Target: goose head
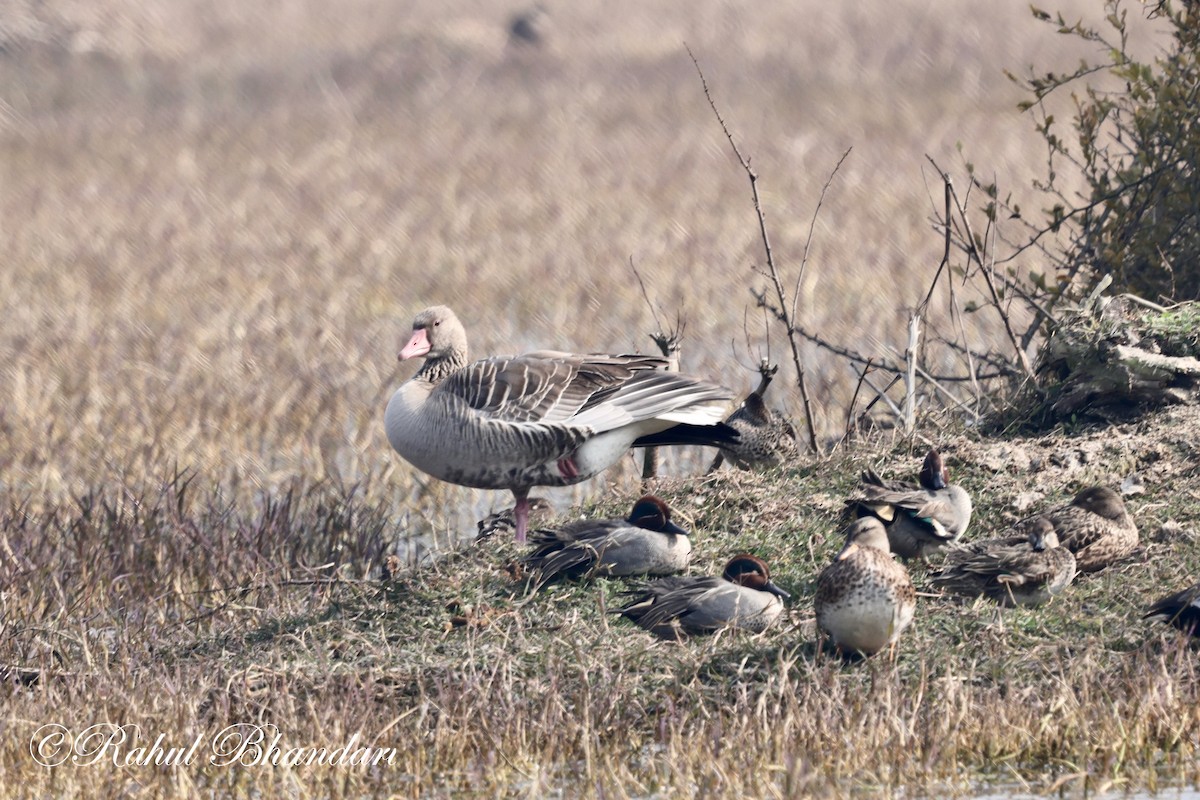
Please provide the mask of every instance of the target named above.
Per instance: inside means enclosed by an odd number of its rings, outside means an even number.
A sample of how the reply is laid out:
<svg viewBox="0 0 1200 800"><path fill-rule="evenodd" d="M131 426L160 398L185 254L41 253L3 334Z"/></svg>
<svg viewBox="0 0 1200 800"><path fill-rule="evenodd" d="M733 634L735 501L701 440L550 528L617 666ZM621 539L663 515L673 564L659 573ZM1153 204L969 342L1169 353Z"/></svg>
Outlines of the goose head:
<svg viewBox="0 0 1200 800"><path fill-rule="evenodd" d="M665 502L653 495L645 495L635 503L629 516L626 521L631 524L644 529L657 532L688 535L688 531L671 522L669 509Z"/></svg>
<svg viewBox="0 0 1200 800"><path fill-rule="evenodd" d="M435 306L426 309L417 314L412 323L412 335L407 345L403 347L398 356L401 361L422 356L430 360L447 358L460 363L465 363L467 352L467 341L465 329L452 310L444 306Z"/></svg>
<svg viewBox="0 0 1200 800"><path fill-rule="evenodd" d="M749 588L768 592L784 599L790 598L790 594L773 583L770 579L769 568L763 560L750 554L741 554L734 557L727 563L723 575L725 580Z"/></svg>

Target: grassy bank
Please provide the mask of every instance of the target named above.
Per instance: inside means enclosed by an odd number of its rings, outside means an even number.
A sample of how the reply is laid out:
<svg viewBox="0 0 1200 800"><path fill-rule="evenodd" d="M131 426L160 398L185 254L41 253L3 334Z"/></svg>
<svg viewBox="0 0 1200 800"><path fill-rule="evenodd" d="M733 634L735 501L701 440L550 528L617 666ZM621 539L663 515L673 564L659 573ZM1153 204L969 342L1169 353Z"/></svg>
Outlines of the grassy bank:
<svg viewBox="0 0 1200 800"><path fill-rule="evenodd" d="M385 510L329 486L300 487L250 507L222 502L196 475L133 495L104 493L27 516L14 504L5 514L4 632L0 662L43 670L9 689L0 781L32 795L129 791L164 797L204 791L349 797L381 792L412 797L462 792L492 796L784 796L851 791L969 793L978 780L1018 781L1038 788L1153 787L1164 781L1195 781L1200 709L1195 648L1167 628L1139 621L1144 603L1200 574L1194 540L1197 412L1181 410L1127 426L999 443L956 437L945 444L955 476L976 495L975 537L994 531L1032 507L1061 502L1082 484L1141 476L1147 491L1128 499L1144 538L1135 559L1080 581L1046 607L998 612L991 605L924 596L894 663L882 658L851 666L817 649L810 601L816 575L840 545L836 514L859 468L875 463L894 475L914 470L918 458L904 446L877 446L764 477L724 470L711 478L661 484L659 491L697 531L695 572L714 571L734 551L758 552L794 597L785 623L760 636L724 635L677 644L661 642L609 613L628 585L621 580L555 586L530 596L506 567L520 553L504 533L384 579L381 568L392 534ZM274 725L286 747L337 746L351 739L397 750L392 765L369 768L213 766L199 758L191 767L36 766L27 745L34 728L51 720L77 732L98 722L130 723L189 742L239 723ZM616 512L631 498L615 494L589 513Z"/></svg>

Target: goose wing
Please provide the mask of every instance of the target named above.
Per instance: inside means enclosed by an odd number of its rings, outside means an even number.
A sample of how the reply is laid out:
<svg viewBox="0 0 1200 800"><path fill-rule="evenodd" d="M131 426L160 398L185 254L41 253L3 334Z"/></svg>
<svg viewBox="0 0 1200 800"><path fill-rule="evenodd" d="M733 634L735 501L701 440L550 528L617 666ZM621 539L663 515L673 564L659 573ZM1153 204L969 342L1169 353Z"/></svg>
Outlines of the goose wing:
<svg viewBox="0 0 1200 800"><path fill-rule="evenodd" d="M445 397L453 397L484 418L509 423L568 424L602 432L647 419L698 424L714 424L720 421L731 394L722 387L660 370L666 363L662 358L638 355L575 355L545 350L517 356L491 358L465 366L441 383L435 391Z"/></svg>

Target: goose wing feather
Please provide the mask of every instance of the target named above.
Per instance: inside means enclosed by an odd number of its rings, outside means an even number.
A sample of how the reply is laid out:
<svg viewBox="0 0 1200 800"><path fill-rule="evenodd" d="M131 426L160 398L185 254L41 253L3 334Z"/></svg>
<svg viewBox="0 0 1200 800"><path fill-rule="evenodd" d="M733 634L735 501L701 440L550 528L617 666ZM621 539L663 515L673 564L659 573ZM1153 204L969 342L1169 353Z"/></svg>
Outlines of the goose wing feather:
<svg viewBox="0 0 1200 800"><path fill-rule="evenodd" d="M665 361L641 356L578 356L542 351L513 357L495 357L472 363L454 373L437 388L438 393L460 400L477 413L499 421L554 423L567 421L583 410L603 402L621 389L637 372L654 370Z"/></svg>
<svg viewBox="0 0 1200 800"><path fill-rule="evenodd" d="M441 383L435 391L444 397L454 398L484 418L507 423L567 424L602 432L647 419L661 419L668 422L715 423L721 421L729 392L718 386L658 370L666 363L660 358L637 355L597 355L579 356L551 351L540 351L513 357L495 357L467 365Z"/></svg>

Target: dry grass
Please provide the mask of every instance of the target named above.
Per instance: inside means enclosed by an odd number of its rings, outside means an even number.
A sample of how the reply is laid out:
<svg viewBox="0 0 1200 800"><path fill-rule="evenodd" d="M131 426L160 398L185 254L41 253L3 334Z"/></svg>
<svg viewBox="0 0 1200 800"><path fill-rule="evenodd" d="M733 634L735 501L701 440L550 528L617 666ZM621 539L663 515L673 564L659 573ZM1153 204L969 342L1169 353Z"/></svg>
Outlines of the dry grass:
<svg viewBox="0 0 1200 800"><path fill-rule="evenodd" d="M4 392L0 468L12 488L57 494L165 472L177 461L223 481L269 488L294 475L393 486L397 470L379 426L380 408L399 379L393 352L414 311L436 300L458 308L479 354L540 347L623 350L648 348L651 320L626 264L632 255L664 309L686 313L685 367L743 390L753 384L762 323L751 315L752 354L742 324L760 248L745 183L706 104L681 42L686 38L702 61L723 110L763 178L764 200L782 269L794 276L820 184L847 145L855 148L828 197L818 225L800 311L805 326L875 356L903 347L908 310L924 296L942 245L928 224L939 192L922 156L957 164L956 143L1004 185L1020 187L1040 168L1041 150L1000 68L1029 63L1054 40L1020 8L971 11L913 3L887 11L814 5L740 11L718 4L587 6L560 10L551 52L528 57L505 51L502 8L362 1L331 14L322 4L291 4L269 11L230 4L159 2L101 16L88 6L50 4L32 9L50 43L11 46L0 59L7 125L0 134L0 195L5 263L0 285ZM836 430L855 378L844 362L809 347L806 354L823 433ZM994 318L980 313L967 334L976 348L1001 344ZM94 51L73 56L57 43L82 37ZM933 321L944 318L947 298L939 294ZM777 389L776 402L795 407L795 397Z"/></svg>
<svg viewBox="0 0 1200 800"><path fill-rule="evenodd" d="M530 596L503 568L518 553L508 538L496 538L382 581L377 566L389 532L385 511L358 497L302 486L254 509L239 508L179 480L143 497L102 492L47 512L6 511L1 662L45 671L33 685L9 688L0 780L33 796L113 794L135 785L152 796L236 794L571 796L788 796L915 791L969 796L981 780L1015 781L1036 790L1197 782L1200 693L1194 647L1164 626L1149 627L1138 618L1145 600L1200 573L1194 544L1198 412L1189 410L1081 436L977 443L961 437L945 442L952 466L979 500L974 537L996 531L1020 513L1014 505L1033 479L1046 496L1037 505L1059 502L1080 485L1140 473L1149 490L1130 502L1146 541L1136 560L1083 580L1047 607L998 612L989 604L925 598L896 658L851 666L817 649L809 599L816 575L837 549L839 503L866 454L768 476L726 472L696 482L666 481L659 490L697 531L696 571L712 571L735 549L767 555L776 580L797 597L785 623L759 637L724 635L678 645L662 642L610 615L627 583L564 584ZM203 762L175 770L97 765L35 768L25 744L34 728L50 720L77 731L104 721L128 722L186 744L238 723L275 725L287 747L342 744L353 737L398 751L390 768L227 769ZM915 455L902 447L876 450L888 473L914 469ZM618 495L592 511L607 514L630 500Z"/></svg>
<svg viewBox="0 0 1200 800"><path fill-rule="evenodd" d="M803 602L789 626L761 639L726 637L676 648L653 642L600 613L620 584L520 597L499 568L512 549L490 545L378 585L378 561L419 534L448 546L501 497L425 482L388 450L381 408L402 377L393 354L414 310L436 301L458 308L479 354L532 348L647 350L652 321L627 265L631 255L664 310L688 314L684 368L748 389L764 337L752 315L748 350L742 324L760 248L747 190L681 46L685 39L700 58L717 100L759 173L777 259L794 276L819 188L840 153L855 146L823 206L800 304L803 324L873 356L904 348L906 316L925 294L942 246L929 224L939 192L923 156L961 165L957 149L1017 193L1042 166L1042 149L1000 68L1078 59L1021 7L900 4L577 3L555 9L549 50L514 54L503 43L507 7L486 3L148 2L138 4L9 2L0 12L0 243L0 663L53 671L58 677L7 691L0 783L15 795L443 795L776 795L940 785L962 791L985 769L1046 785L1075 773L1152 784L1162 774L1193 779L1196 699L1190 651L1131 624L1114 580L1090 582L1048 616L1016 611L1001 632L981 610L944 606L923 617L897 663L848 670L816 656ZM396 767L376 771L36 768L25 746L30 728L49 720L77 727L111 719L189 740L233 722L273 721L291 742L338 745L356 730L401 748ZM732 475L664 488L702 530L700 567L713 567L735 546L760 549L801 597L833 547L830 505L781 507L784 497L838 497L854 463L762 482ZM810 347L805 353L823 434L836 432L855 379L843 362ZM1146 588L1195 574L1200 564L1157 559L1130 577ZM605 509L625 505L635 472L617 469L570 498L606 487ZM1004 348L994 316L968 316L971 346ZM944 285L930 320L948 331ZM1163 503L1187 496L1172 484L1155 489ZM488 624L443 629L456 613ZM1085 665L1115 680L1078 682ZM781 378L776 403L797 407ZM962 369L931 350L931 367Z"/></svg>

